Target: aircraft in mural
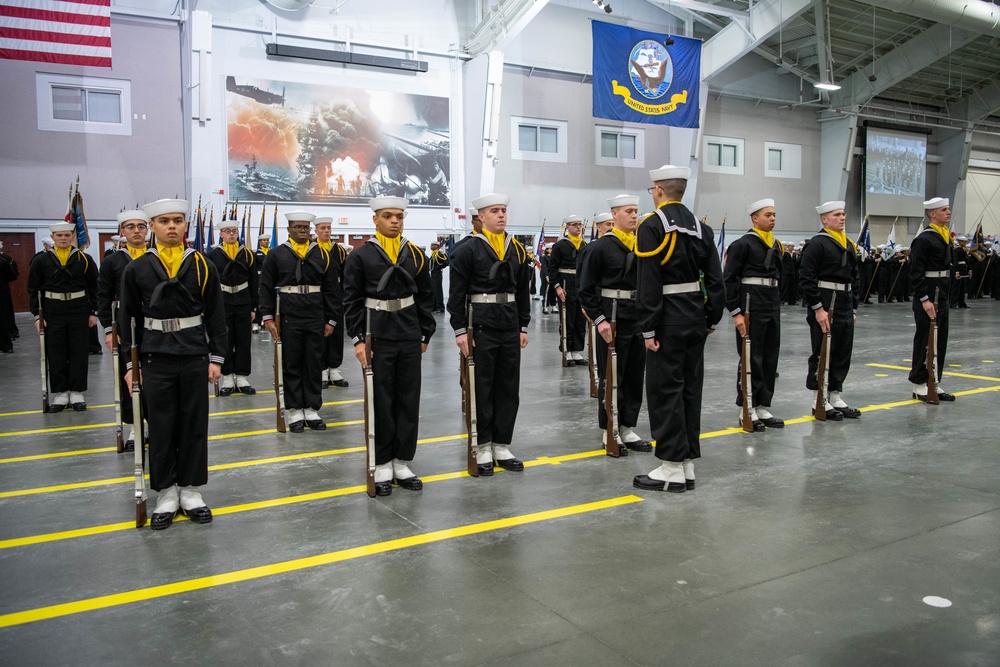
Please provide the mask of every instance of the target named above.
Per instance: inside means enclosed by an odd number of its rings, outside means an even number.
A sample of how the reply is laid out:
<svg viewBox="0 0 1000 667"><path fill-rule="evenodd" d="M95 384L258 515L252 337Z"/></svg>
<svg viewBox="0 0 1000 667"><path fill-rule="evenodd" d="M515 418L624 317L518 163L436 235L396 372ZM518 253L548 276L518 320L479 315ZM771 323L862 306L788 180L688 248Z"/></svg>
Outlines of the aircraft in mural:
<svg viewBox="0 0 1000 667"><path fill-rule="evenodd" d="M226 90L253 99L261 104L272 105L279 105L284 108L285 98L285 90L284 86L281 95L264 90L252 85L238 85L234 76L228 76L226 82Z"/></svg>

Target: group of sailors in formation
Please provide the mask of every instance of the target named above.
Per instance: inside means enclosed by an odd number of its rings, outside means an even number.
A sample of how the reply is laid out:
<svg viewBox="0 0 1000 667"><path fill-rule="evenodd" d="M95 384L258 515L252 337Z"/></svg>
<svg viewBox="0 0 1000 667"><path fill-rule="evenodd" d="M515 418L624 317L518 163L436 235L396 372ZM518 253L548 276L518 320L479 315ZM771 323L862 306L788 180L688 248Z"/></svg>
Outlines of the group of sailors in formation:
<svg viewBox="0 0 1000 667"><path fill-rule="evenodd" d="M432 245L430 257L402 236L407 200L383 195L370 200L375 234L353 253L330 241L332 220L303 211L286 212L288 240L272 249L265 235L256 254L240 243L235 222L221 223L221 244L206 255L184 245L189 202L167 198L117 215L124 247L107 256L101 266L73 246L73 225L51 225L54 248L33 258L29 278L30 307L45 338L52 411L86 409L88 327L100 320L110 348L118 346L124 359L135 344L140 370L129 361L121 366L121 396L131 393L133 373L141 373L142 411L148 425L150 487L159 492L151 528L166 529L180 511L199 524L213 520L199 489L207 482L208 385L218 382L220 394L251 393L251 327L257 322L282 342L284 419L292 433L327 429L319 412L325 385L346 384L339 372L346 336L361 367L372 364L376 495L390 495L394 486L417 491L423 484L411 468L417 442L422 356L436 331L435 312L445 310L460 354L475 361L477 437L473 451L479 476L525 468L512 450L519 400L520 352L527 346L535 258L507 230L509 195L489 194L473 200L473 233L459 241L448 256ZM584 242L580 217L566 218L566 236L552 246L544 278L554 288L560 311L560 350L564 365L582 364L587 327L593 327L598 379L598 426L606 428L607 351L613 343L617 356L617 454L652 451L660 464L632 481L635 488L680 492L694 489L700 437L705 342L728 312L739 351L749 330L750 399L737 381L736 405L748 400L753 432L785 426L771 411L778 366L783 275L789 251L774 235L777 213L774 199L759 199L745 208L752 228L730 245L723 270L712 231L682 204L691 170L668 165L650 172L655 211L639 221L637 195L622 194L608 200L609 211L598 216L599 239ZM811 344L804 385L816 393L821 342L831 332L823 407L828 420L857 419L861 412L846 402L843 389L850 369L857 310L864 290L857 247L845 234L845 202L831 201L816 207L821 230L804 245L796 267L798 293L805 304ZM915 323L910 379L913 397L926 399L928 374L925 362L928 330L936 322L938 367L944 366L948 337L949 296L956 253L949 234L949 200L935 197L924 204L930 226L912 242L908 257ZM638 415L646 389L651 439L639 435ZM441 271L450 270L447 301L442 292ZM122 400L122 421L139 420ZM940 400L955 400L938 385Z"/></svg>

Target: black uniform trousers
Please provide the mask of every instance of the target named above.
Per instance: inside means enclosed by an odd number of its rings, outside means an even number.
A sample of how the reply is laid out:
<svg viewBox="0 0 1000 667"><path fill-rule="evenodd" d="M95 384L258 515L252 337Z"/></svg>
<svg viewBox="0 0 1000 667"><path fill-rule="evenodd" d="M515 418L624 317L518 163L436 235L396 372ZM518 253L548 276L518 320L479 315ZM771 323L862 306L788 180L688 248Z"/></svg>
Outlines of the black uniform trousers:
<svg viewBox="0 0 1000 667"><path fill-rule="evenodd" d="M208 468L207 432L208 428L208 389L207 380L209 359L207 355L171 355L146 353L141 356L142 389L148 404L156 407L145 412L149 427L149 461L150 485L157 492L176 484L182 486L201 486L207 482Z"/></svg>
<svg viewBox="0 0 1000 667"><path fill-rule="evenodd" d="M46 356L49 373L50 390L54 393L60 393L68 391L86 392L88 384L88 374L90 329L88 321L90 313L87 298L82 298L64 302L59 302L39 296L45 298L44 309Z"/></svg>
<svg viewBox="0 0 1000 667"><path fill-rule="evenodd" d="M432 270L430 274L431 278L433 299L433 304L432 309L435 311L445 311L445 304L443 292L443 271L434 271Z"/></svg>
<svg viewBox="0 0 1000 667"><path fill-rule="evenodd" d="M619 321L617 328L615 346L617 355L618 389L617 395L618 409L618 426L636 427L643 396L643 384L646 360L646 351L642 336L635 322L626 327ZM599 383L598 388L598 425L603 430L607 428L606 395L608 345L600 335L595 332Z"/></svg>
<svg viewBox="0 0 1000 667"><path fill-rule="evenodd" d="M908 376L910 382L916 384L926 383L929 375L926 367L928 334L931 328L930 318L924 309L921 301L915 297L912 304L916 329L914 334L911 369ZM949 303L946 290L942 290L939 300L937 314L936 364L937 372L937 380L940 381L945 363L949 328Z"/></svg>
<svg viewBox="0 0 1000 667"><path fill-rule="evenodd" d="M372 339L372 368L374 379L375 452L377 465L389 463L394 459L409 461L413 460L417 444L417 439L421 382L421 341L401 341Z"/></svg>
<svg viewBox="0 0 1000 667"><path fill-rule="evenodd" d="M878 295L878 303L884 303L889 301L891 297L889 293L892 282L898 269L898 265L884 260L881 264L877 277Z"/></svg>
<svg viewBox="0 0 1000 667"><path fill-rule="evenodd" d="M513 431L519 406L520 346L520 331L512 329L489 329L476 325L474 333L474 345L476 409L478 428L478 443L483 444L490 443L509 445L512 440Z"/></svg>
<svg viewBox="0 0 1000 667"><path fill-rule="evenodd" d="M581 309L581 304L577 295L572 295L565 290L566 297L565 306L567 344L570 351L583 351L588 323ZM562 302L557 299L560 309L560 327L562 327ZM562 332L560 328L559 348L562 353Z"/></svg>
<svg viewBox="0 0 1000 667"><path fill-rule="evenodd" d="M342 365L344 356L344 322L338 322L331 336L325 338L322 368L338 368Z"/></svg>
<svg viewBox="0 0 1000 667"><path fill-rule="evenodd" d="M827 379L827 391L843 391L843 385L850 368L853 348L854 328L854 315L850 310L846 315L841 311L835 310L829 354L829 373ZM809 327L812 354L808 357L808 366L806 382L807 390L818 390L817 373L820 349L824 335L815 318L815 311L808 307L807 320Z"/></svg>
<svg viewBox="0 0 1000 667"><path fill-rule="evenodd" d="M251 308L250 304L242 305L232 305L226 304L224 308L227 328L228 328L228 346L221 372L224 375L234 374L244 376L251 375L251 351L252 331Z"/></svg>
<svg viewBox="0 0 1000 667"><path fill-rule="evenodd" d="M756 309L750 312L749 332L751 340L750 349L750 360L752 407L762 406L769 407L773 397L780 347L780 310L771 311ZM736 346L739 357L736 382L736 405L743 406L742 376L743 368L742 354L743 350L743 340L737 329L736 334Z"/></svg>
<svg viewBox="0 0 1000 667"><path fill-rule="evenodd" d="M317 330L282 327L281 333L282 349L282 362L285 409L308 409L319 410L322 405L322 386L323 354L325 347L325 342L322 329Z"/></svg>
<svg viewBox="0 0 1000 667"><path fill-rule="evenodd" d="M969 279L966 277L956 277L952 279L949 297L950 302L955 305L963 308L967 307L966 297Z"/></svg>
<svg viewBox="0 0 1000 667"><path fill-rule="evenodd" d="M658 459L674 462L700 458L700 424L704 370L704 349L707 336L707 327L660 326L655 329L655 337L660 347L657 352L646 351L646 390L652 438L656 441L655 455Z"/></svg>

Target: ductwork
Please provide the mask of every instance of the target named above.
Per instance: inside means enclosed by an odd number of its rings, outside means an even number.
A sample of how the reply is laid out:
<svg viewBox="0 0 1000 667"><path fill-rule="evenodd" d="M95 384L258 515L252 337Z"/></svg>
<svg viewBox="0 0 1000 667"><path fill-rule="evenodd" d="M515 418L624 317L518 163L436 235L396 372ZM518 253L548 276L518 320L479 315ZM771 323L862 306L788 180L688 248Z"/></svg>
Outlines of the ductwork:
<svg viewBox="0 0 1000 667"><path fill-rule="evenodd" d="M862 3L904 14L968 30L1000 37L1000 6L981 0L856 0Z"/></svg>

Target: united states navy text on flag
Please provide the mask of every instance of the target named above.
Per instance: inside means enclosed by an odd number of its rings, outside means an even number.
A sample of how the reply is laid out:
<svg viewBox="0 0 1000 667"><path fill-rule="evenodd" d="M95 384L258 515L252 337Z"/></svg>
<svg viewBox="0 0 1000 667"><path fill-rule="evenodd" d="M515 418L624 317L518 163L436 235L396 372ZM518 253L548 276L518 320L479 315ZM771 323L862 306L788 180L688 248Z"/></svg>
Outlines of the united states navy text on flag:
<svg viewBox="0 0 1000 667"><path fill-rule="evenodd" d="M659 124L691 128L699 127L699 94L701 41L640 30L594 21L592 25L593 51L593 113L595 117L627 122Z"/></svg>
<svg viewBox="0 0 1000 667"><path fill-rule="evenodd" d="M111 39L110 0L1 0L0 5L0 58L96 67L111 67Z"/></svg>

